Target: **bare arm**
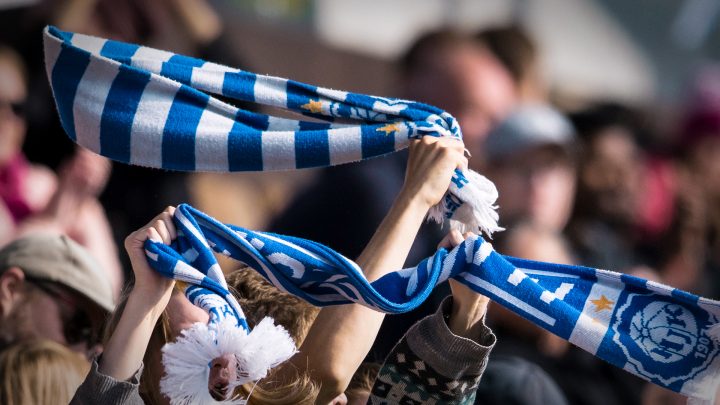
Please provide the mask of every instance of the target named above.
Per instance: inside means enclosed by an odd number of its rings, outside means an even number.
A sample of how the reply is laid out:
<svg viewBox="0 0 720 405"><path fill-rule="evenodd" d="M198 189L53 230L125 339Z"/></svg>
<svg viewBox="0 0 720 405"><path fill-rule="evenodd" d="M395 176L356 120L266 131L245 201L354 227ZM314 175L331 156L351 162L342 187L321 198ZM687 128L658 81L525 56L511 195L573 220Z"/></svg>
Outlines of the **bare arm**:
<svg viewBox="0 0 720 405"><path fill-rule="evenodd" d="M448 322L448 326L451 332L455 335L470 339L475 340L482 334L483 328L483 319L486 313L489 302L489 298L482 295L455 280L451 279L449 282L451 288L453 300L451 313ZM462 235L457 231L452 231L440 242L439 247L443 247L451 249L463 242L463 240L473 234L469 233Z"/></svg>
<svg viewBox="0 0 720 405"><path fill-rule="evenodd" d="M99 365L99 371L103 374L122 381L130 379L140 367L154 327L169 301L175 281L162 276L150 268L145 255L144 244L147 239L157 240L169 245L176 236L176 231L172 221L174 208L170 207L144 227L130 234L125 241L125 247L130 258L135 278L135 285L129 296L125 307L115 330L107 343Z"/></svg>
<svg viewBox="0 0 720 405"><path fill-rule="evenodd" d="M454 139L425 137L421 140L413 142L410 147L410 156L404 185L388 214L357 261L369 281L373 281L392 271L398 270L402 267L425 215L431 206L440 201L446 191L455 168L467 166L462 144ZM353 374L368 352L374 341L385 315L357 304L322 308L298 353L291 361L298 369L309 371L313 379L321 383L321 390L316 403L327 403L345 390Z"/></svg>

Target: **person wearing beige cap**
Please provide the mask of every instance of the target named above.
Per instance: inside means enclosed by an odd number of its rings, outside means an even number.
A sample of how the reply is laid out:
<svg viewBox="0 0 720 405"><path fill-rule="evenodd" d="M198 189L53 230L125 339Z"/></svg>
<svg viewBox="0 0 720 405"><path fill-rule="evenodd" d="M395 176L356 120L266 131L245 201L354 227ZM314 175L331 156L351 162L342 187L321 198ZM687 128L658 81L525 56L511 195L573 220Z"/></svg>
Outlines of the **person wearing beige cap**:
<svg viewBox="0 0 720 405"><path fill-rule="evenodd" d="M50 339L66 346L73 350L84 354L89 358L99 352L103 320L114 307L112 288L102 269L85 249L64 235L36 234L13 241L0 250L0 348L14 341L38 338Z"/></svg>
<svg viewBox="0 0 720 405"><path fill-rule="evenodd" d="M486 166L484 172L497 186L499 213L505 228L517 222L526 220L553 231L560 232L565 228L573 206L576 181L576 135L571 123L562 113L549 105L541 104L520 105L514 110L490 132L484 144L484 154Z"/></svg>

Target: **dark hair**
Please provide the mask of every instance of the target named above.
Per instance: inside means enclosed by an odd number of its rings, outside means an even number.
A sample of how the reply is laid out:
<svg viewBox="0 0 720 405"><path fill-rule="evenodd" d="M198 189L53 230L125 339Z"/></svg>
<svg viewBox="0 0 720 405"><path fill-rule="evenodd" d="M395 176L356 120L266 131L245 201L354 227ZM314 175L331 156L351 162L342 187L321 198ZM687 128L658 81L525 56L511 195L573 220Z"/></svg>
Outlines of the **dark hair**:
<svg viewBox="0 0 720 405"><path fill-rule="evenodd" d="M600 134L603 130L614 127L618 127L623 128L629 131L633 138L640 146L645 148L653 146L655 140L653 136L647 119L641 112L630 107L614 102L601 102L590 106L582 110L574 112L568 115L580 139L584 142L589 142L596 136Z"/></svg>
<svg viewBox="0 0 720 405"><path fill-rule="evenodd" d="M525 80L533 75L533 71L538 68L538 57L539 53L535 42L527 32L522 27L515 25L509 25L490 28L482 30L475 34L475 38L485 45L490 52L498 59L511 75L515 82L519 82Z"/></svg>
<svg viewBox="0 0 720 405"><path fill-rule="evenodd" d="M456 31L445 29L441 30L429 31L419 36L408 49L404 55L400 58L399 63L402 73L408 73L423 65L423 61L427 59L429 55L436 53L438 49L449 49L474 42L471 38Z"/></svg>

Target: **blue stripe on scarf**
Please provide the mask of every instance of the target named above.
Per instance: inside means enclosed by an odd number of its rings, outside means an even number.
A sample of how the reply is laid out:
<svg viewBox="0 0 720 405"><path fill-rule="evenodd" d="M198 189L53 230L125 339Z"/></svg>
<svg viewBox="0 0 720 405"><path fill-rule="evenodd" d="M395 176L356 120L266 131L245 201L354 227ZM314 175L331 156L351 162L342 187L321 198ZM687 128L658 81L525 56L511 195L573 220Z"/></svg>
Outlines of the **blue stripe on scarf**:
<svg viewBox="0 0 720 405"><path fill-rule="evenodd" d="M79 49L68 46L67 43L63 43L62 48L52 72L51 83L62 125L69 136L74 142L77 138L75 131L74 113L73 111L75 95L79 84L89 63L90 57L90 53Z"/></svg>
<svg viewBox="0 0 720 405"><path fill-rule="evenodd" d="M174 170L195 170L195 133L206 104L210 100L208 96L182 84L176 95L169 113L163 133L162 154L162 163L163 167ZM202 98L202 102L197 101Z"/></svg>
<svg viewBox="0 0 720 405"><path fill-rule="evenodd" d="M255 102L254 92L254 88L256 81L256 75L249 72L242 71L240 72L225 72L222 89L222 95L229 97L236 98L240 100L251 102Z"/></svg>
<svg viewBox="0 0 720 405"><path fill-rule="evenodd" d="M100 55L113 59L124 64L130 64L132 57L140 46L133 44L129 44L112 40L107 40L100 51Z"/></svg>
<svg viewBox="0 0 720 405"><path fill-rule="evenodd" d="M325 166L330 166L330 156L327 130L307 130L307 126L311 127L316 123L306 123L300 126L303 131L298 131L295 136L295 150L296 166L299 168L305 168ZM323 126L322 123L317 126Z"/></svg>
<svg viewBox="0 0 720 405"><path fill-rule="evenodd" d="M378 156L390 153L395 150L395 141L393 133L387 133L377 130L383 125L374 125L363 126L361 131L362 153L363 160L370 157Z"/></svg>
<svg viewBox="0 0 720 405"><path fill-rule="evenodd" d="M263 169L262 154L262 131L247 127L237 120L228 136L228 155L229 161L228 163L230 171L260 171Z"/></svg>
<svg viewBox="0 0 720 405"><path fill-rule="evenodd" d="M166 77L184 84L188 86L192 86L192 76L193 68L202 66L205 62L199 59L180 55L173 55L169 60L163 63L163 66L160 74Z"/></svg>
<svg viewBox="0 0 720 405"><path fill-rule="evenodd" d="M118 161L129 162L131 149L131 133L134 117L144 90L150 79L149 73L121 65L118 73L111 87L103 110L100 129L100 145L102 154Z"/></svg>

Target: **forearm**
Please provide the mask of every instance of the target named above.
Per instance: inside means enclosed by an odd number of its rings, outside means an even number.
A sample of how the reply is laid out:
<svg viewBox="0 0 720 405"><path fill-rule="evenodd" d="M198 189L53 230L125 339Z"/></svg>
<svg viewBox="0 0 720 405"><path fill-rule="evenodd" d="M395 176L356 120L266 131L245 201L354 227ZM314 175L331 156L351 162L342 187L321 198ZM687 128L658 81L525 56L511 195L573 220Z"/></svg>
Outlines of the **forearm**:
<svg viewBox="0 0 720 405"><path fill-rule="evenodd" d="M454 335L469 339L475 340L482 334L485 329L483 322L490 299L471 290L466 286L462 285L454 280L450 280L451 288L453 293L452 306L448 321L448 326L450 330Z"/></svg>
<svg viewBox="0 0 720 405"><path fill-rule="evenodd" d="M153 330L165 307L167 300L164 296L153 300L152 294L146 294L134 289L130 294L120 319L115 329L105 347L98 370L103 374L121 381L125 381L131 378L140 367Z"/></svg>
<svg viewBox="0 0 720 405"><path fill-rule="evenodd" d="M300 369L307 369L316 381L322 382L321 392L316 403L326 403L343 391L357 368L363 360L373 343L384 318L384 314L357 304L324 307L314 322L299 352L291 361ZM397 270L402 267L429 206L413 196L401 192L389 212L357 261L369 281L373 281L392 271Z"/></svg>
<svg viewBox="0 0 720 405"><path fill-rule="evenodd" d="M363 271L368 281L372 282L385 275L402 267L415 239L417 233L430 206L414 195L401 191L390 210L365 248L356 261Z"/></svg>

